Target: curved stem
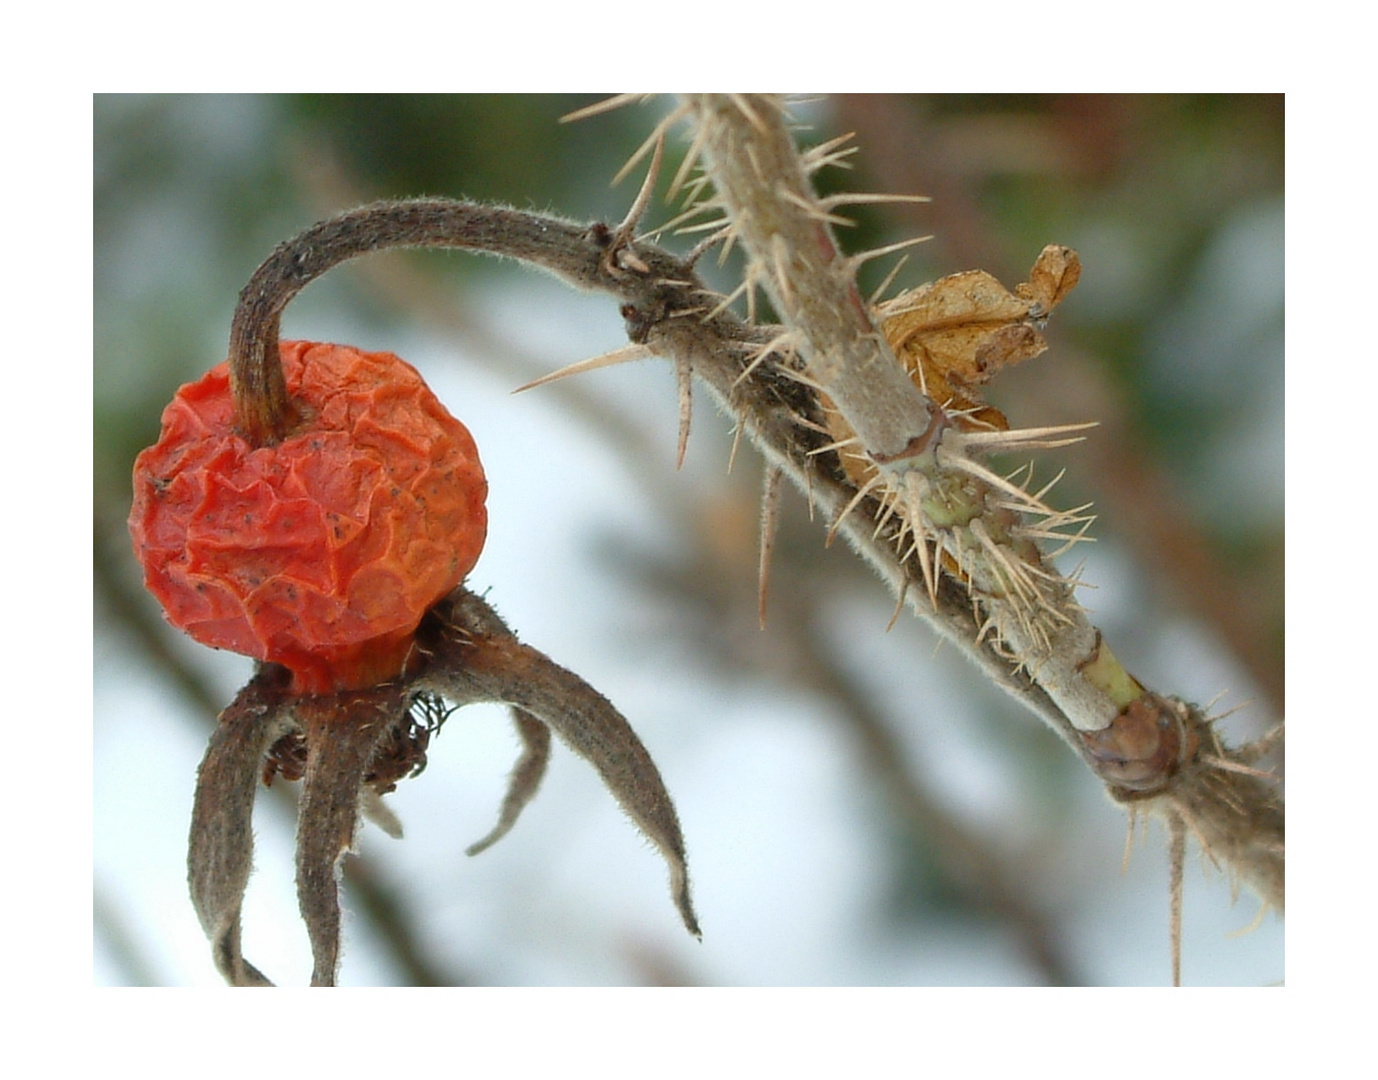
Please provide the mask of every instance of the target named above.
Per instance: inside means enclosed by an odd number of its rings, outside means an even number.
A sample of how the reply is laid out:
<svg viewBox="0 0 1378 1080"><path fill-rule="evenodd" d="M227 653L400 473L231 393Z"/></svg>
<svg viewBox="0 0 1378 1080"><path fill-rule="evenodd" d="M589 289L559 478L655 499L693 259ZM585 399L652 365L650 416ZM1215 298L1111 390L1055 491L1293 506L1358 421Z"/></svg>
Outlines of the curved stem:
<svg viewBox="0 0 1378 1080"><path fill-rule="evenodd" d="M512 257L538 264L583 289L599 284L598 259L607 243L606 230L591 229L547 216L453 200L423 199L369 204L317 224L278 246L257 269L241 292L231 328L229 362L236 426L253 446L271 445L286 437L301 417L289 396L278 352L279 328L282 310L305 286L341 262L372 252L396 248L458 248Z"/></svg>

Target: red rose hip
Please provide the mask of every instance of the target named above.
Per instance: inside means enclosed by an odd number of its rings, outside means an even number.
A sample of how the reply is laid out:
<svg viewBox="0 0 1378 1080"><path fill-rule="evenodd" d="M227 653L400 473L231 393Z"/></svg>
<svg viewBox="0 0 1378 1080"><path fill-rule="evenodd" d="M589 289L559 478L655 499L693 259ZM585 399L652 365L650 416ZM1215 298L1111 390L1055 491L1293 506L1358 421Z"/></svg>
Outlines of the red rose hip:
<svg viewBox="0 0 1378 1080"><path fill-rule="evenodd" d="M281 443L255 448L235 430L227 364L220 365L198 381L182 387L163 414L161 439L136 459L130 530L147 586L160 602L169 621L200 642L287 666L297 693L320 694L372 685L400 675L417 626L426 610L459 584L476 562L486 536L486 481L470 432L449 414L412 367L390 353L367 353L342 345L283 341L280 351L287 388L301 419Z"/></svg>

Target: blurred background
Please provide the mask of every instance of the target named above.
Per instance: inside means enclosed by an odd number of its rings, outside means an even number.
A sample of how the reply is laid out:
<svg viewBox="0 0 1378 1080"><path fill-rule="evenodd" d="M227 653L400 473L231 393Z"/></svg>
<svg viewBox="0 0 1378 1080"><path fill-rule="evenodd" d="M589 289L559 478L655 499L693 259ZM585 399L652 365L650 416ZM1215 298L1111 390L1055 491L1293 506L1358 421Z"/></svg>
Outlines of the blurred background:
<svg viewBox="0 0 1378 1080"><path fill-rule="evenodd" d="M477 440L491 484L489 545L470 578L526 641L580 674L621 708L654 756L680 811L704 941L686 936L668 895L665 870L582 761L557 744L543 789L505 840L474 859L462 852L492 825L518 745L501 708L458 711L432 743L429 768L388 798L407 829L401 842L365 825L359 857L346 861L344 985L894 985L1163 984L1169 980L1168 877L1162 828L1142 828L1124 869L1126 818L1057 738L907 615L887 633L894 599L842 545L830 549L797 493L785 497L766 630L755 622L759 459L744 445L730 467L732 426L699 394L687 460L677 472L674 375L661 360L608 369L512 397L516 385L626 342L617 306L511 264L459 253L392 253L345 265L310 287L286 312L283 334L394 351L416 365ZM1050 352L1002 375L990 394L1017 426L1098 419L1087 443L1038 459L1045 480L1065 465L1056 505L1096 501L1095 542L1068 554L1086 561L1084 602L1126 666L1155 689L1215 704L1230 739L1254 738L1283 716L1283 100L1281 96L842 96L798 106L804 143L857 132L851 170L827 169L822 187L932 195L932 203L858 212L841 239L852 251L931 233L900 271L894 289L979 266L1014 286L1047 242L1077 248L1084 275L1049 327ZM133 455L157 438L160 412L177 387L223 359L235 297L255 266L281 240L331 213L377 197L457 195L586 219L620 220L641 178L609 181L672 103L661 99L569 125L557 119L595 98L542 96L99 96L95 97L94 980L101 985L220 983L185 890L185 846L195 772L216 715L250 674L249 660L201 648L170 629L142 588L125 530ZM1282 920L1259 909L1192 849L1187 868L1182 975L1189 984L1270 984L1284 978ZM256 862L245 909L245 955L281 983L307 982L311 962L292 887L294 786L280 783L259 797ZM881 259L863 283L876 286L895 263ZM730 290L733 263L705 270ZM648 228L676 211L658 202ZM665 176L685 149L677 132Z"/></svg>

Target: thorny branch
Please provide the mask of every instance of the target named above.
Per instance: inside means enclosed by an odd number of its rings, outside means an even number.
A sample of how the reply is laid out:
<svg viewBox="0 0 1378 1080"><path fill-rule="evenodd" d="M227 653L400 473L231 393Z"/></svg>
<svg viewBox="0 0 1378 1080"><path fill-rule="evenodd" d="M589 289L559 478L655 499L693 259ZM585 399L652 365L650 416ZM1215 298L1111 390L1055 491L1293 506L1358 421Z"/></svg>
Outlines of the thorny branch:
<svg viewBox="0 0 1378 1080"><path fill-rule="evenodd" d="M1031 414L1097 418L1107 436L1096 440L1095 453L1078 458L1078 475L1098 492L1097 510L1115 527L1117 536L1148 560L1156 577L1171 583L1175 601L1214 628L1267 696L1260 713L1280 714L1285 678L1274 638L1276 589L1254 575L1277 573L1277 564L1246 571L1236 562L1222 558L1184 504L1181 486L1154 456L1131 417L1123 390L1114 386L1101 365L1063 339L1057 354L1058 379L1022 378L1019 387L1019 404ZM976 204L952 142L958 133L935 113L933 101L902 103L888 95L862 94L832 98L842 130L853 130L865 153L855 166L886 189L925 192L933 198L921 218L907 206L896 206L890 215L895 227L932 228L935 242L950 265L1005 269L1011 260L1010 241L992 228L989 215ZM1080 124L1084 146L1097 140L1091 131L1124 130L1143 99L1090 96L1073 99L1058 123ZM1083 160L1069 153L1057 167L1060 181L1075 186ZM1131 184L1139 155L1126 151L1116 158L1123 184ZM1076 405L1068 398L1073 386Z"/></svg>
<svg viewBox="0 0 1378 1080"><path fill-rule="evenodd" d="M908 417L876 409L865 396L854 397L841 368L856 366L861 381L881 367L879 328L836 316L860 308L854 280L855 259L843 259L830 235L831 214L804 182L806 170L796 151L779 101L771 99L704 96L687 100L706 168L719 193L705 204L726 211L730 232L748 250L748 281L760 281L787 324L783 340L803 354L805 380L830 396L879 474L881 524L891 512L901 519L900 545L901 597L913 577L907 554L917 552L930 603L915 589L906 595L917 614L937 620L975 658L1052 723L1121 801L1141 804L1195 833L1209 855L1222 861L1273 907L1283 908L1283 814L1273 787L1220 746L1201 709L1151 692L1122 670L1071 596L1072 588L1034 546L1019 545L1017 527L1001 538L1000 496L1021 515L1047 513L1038 496L1023 502L995 477L971 466L982 446L1038 447L1040 432L973 435L943 430L943 402L927 401L932 414L926 426L917 402ZM930 542L961 602L981 623L974 634L947 605L926 557ZM959 483L974 512L945 521L947 506L933 496L953 489ZM894 446L903 443L911 450L896 457ZM874 563L880 553L862 544ZM981 642L993 630L988 650Z"/></svg>
<svg viewBox="0 0 1378 1080"><path fill-rule="evenodd" d="M1002 616L993 638L982 634L1003 599L969 560L976 545L942 551L959 569L933 578L921 559L928 539L896 551L896 531L874 526L895 507L863 496L827 456L818 434L819 390L827 390L876 464L902 475L899 487L910 489L915 472L930 483L945 470L966 471L960 439L947 432L934 453L894 457L894 446L923 446L925 409L910 386L900 393L915 402L908 412L874 408L864 391L848 401L851 385L838 368L852 362L868 373L884 367L879 331L848 317L858 309L853 260L843 259L829 234L829 212L798 179L803 173L777 101L704 98L692 100L685 110L698 126L695 141L721 194L705 205L726 211L724 230L749 249L749 280L761 282L788 323L784 331L747 327L723 311L698 321L674 316L695 306L691 295L677 301L664 295L630 305L629 334L698 373L767 456L822 508L836 517L859 502L865 512L847 515L838 527L912 608L1050 724L1105 781L1113 798L1183 818L1205 847L1273 906L1282 909L1283 824L1279 801L1267 778L1240 770L1240 756L1220 748L1201 709L1148 691L1120 669L1064 586L1043 593L1050 611L1028 634L1022 616ZM903 511L922 519L924 506L900 491ZM661 274L699 287L685 267L668 267ZM931 523L909 521L907 529L947 540ZM661 254L637 243L636 256L650 268ZM1042 580L1062 582L1051 567L1034 567ZM1017 431L1005 443L1017 446Z"/></svg>
<svg viewBox="0 0 1378 1080"><path fill-rule="evenodd" d="M930 601L937 590L933 563L945 552L956 561L956 575L984 594L983 621L1056 702L1075 730L1102 730L1119 711L1119 702L1078 672L1098 648L1098 637L1056 573L1037 565L1032 572L1055 584L1042 591L1022 568L1033 561L1026 551L1012 551L1002 564L1001 524L987 507L1015 493L998 491L989 475L971 480L974 454L964 451L964 438L1010 448L1018 445L1013 433L963 431L938 402L930 401L900 366L854 283L857 259L844 257L832 237L829 215L813 193L776 102L707 96L693 101L694 118L704 136L705 165L717 184L720 201L749 255L748 277L765 287L804 360L806 375L841 413L865 456L878 469L877 484L909 535L922 568ZM966 519L947 531L936 518L940 499ZM956 542L965 534L965 551L945 542L948 531Z"/></svg>

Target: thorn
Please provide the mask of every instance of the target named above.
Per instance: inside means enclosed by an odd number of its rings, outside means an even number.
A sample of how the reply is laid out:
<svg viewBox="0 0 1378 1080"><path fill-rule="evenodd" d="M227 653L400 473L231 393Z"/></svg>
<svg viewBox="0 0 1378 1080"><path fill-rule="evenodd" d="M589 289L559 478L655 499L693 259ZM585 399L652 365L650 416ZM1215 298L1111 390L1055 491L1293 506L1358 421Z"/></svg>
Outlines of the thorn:
<svg viewBox="0 0 1378 1080"><path fill-rule="evenodd" d="M781 366L775 370L787 379L791 379L795 382L810 388L820 394L826 393L822 383L810 376L808 372L797 371L787 366Z"/></svg>
<svg viewBox="0 0 1378 1080"><path fill-rule="evenodd" d="M898 499L893 489L888 486L881 497L882 512L878 519L872 535L873 540L878 539L880 535L897 509Z"/></svg>
<svg viewBox="0 0 1378 1080"><path fill-rule="evenodd" d="M832 433L825 426L803 415L793 408L785 407L785 412L790 422L808 431L827 436Z"/></svg>
<svg viewBox="0 0 1378 1080"><path fill-rule="evenodd" d="M657 147L657 154L670 127L685 117L688 113L687 107L682 105L673 110L656 125L649 135L618 171L610 182L610 186L616 186L653 147Z"/></svg>
<svg viewBox="0 0 1378 1080"><path fill-rule="evenodd" d="M729 454L726 470L727 474L731 474L733 470L737 454L739 449L744 428L744 424L739 422L734 426L733 433L733 439Z"/></svg>
<svg viewBox="0 0 1378 1080"><path fill-rule="evenodd" d="M663 157L664 143L664 132L658 129L653 133L655 139L652 157L645 179L625 218L614 230L613 246L630 242L640 221L648 206L658 177ZM627 172L631 163L628 164L614 182Z"/></svg>
<svg viewBox="0 0 1378 1080"><path fill-rule="evenodd" d="M712 203L702 202L688 206L653 230L645 234L645 239L656 241L666 234L672 233L676 235L689 232L700 231L708 226L704 224L689 226L684 224L713 210L722 208ZM714 223L721 224L726 218L714 218Z"/></svg>
<svg viewBox="0 0 1378 1080"><path fill-rule="evenodd" d="M794 339L794 331L786 331L777 335L754 351L747 365L733 382L733 390L751 375L759 365L765 361L772 353L791 347Z"/></svg>
<svg viewBox="0 0 1378 1080"><path fill-rule="evenodd" d="M1230 939L1243 937L1257 930L1262 924L1265 916L1270 908L1269 904L1261 903L1257 914L1249 924L1237 930L1229 932L1226 937Z"/></svg>
<svg viewBox="0 0 1378 1080"><path fill-rule="evenodd" d="M686 208L693 203L700 203L704 206L723 206L723 200L713 191L711 177L705 172L700 172L697 176L685 183L683 204ZM706 190L709 194L705 195Z"/></svg>
<svg viewBox="0 0 1378 1080"><path fill-rule="evenodd" d="M739 297L748 292L751 283L748 277L718 304L714 307L704 316L703 321L708 322L727 310Z"/></svg>
<svg viewBox="0 0 1378 1080"><path fill-rule="evenodd" d="M878 473L869 478L865 484L861 486L833 521L825 535L825 547L831 545L837 531L845 519L872 489L884 481Z"/></svg>
<svg viewBox="0 0 1378 1080"><path fill-rule="evenodd" d="M1222 700L1229 694L1228 688L1220 691L1212 698L1200 707L1200 711L1203 716L1203 721L1208 725L1214 724L1216 718L1210 716L1211 710Z"/></svg>
<svg viewBox="0 0 1378 1080"><path fill-rule="evenodd" d="M956 448L970 446L988 447L999 453L1019 449L1048 449L1070 445L1083 441L1085 437L1080 435L1064 438L1055 437L1088 430L1099 426L1099 422L1091 421L1082 423L1000 431L970 432L958 431L945 438L944 442Z"/></svg>
<svg viewBox="0 0 1378 1080"><path fill-rule="evenodd" d="M855 225L854 221L845 217L828 213L819 204L808 199L787 187L781 186L778 190L784 201L790 202L804 211L811 219L845 227L851 227Z"/></svg>
<svg viewBox="0 0 1378 1080"><path fill-rule="evenodd" d="M758 152L757 145L753 142L748 141L741 146L750 168L760 183L767 184L771 178L764 168Z"/></svg>
<svg viewBox="0 0 1378 1080"><path fill-rule="evenodd" d="M363 817L379 828L391 839L402 839L404 834L402 822L392 809L372 787L366 785L361 791L360 812Z"/></svg>
<svg viewBox="0 0 1378 1080"><path fill-rule="evenodd" d="M846 159L859 152L859 147L849 147L834 154L821 158L808 169L809 176L827 166L832 166L844 169L850 169L854 166Z"/></svg>
<svg viewBox="0 0 1378 1080"><path fill-rule="evenodd" d="M777 527L780 496L780 482L784 471L779 466L768 465L765 471L761 503L760 530L760 551L758 573L758 617L760 630L765 630L770 564Z"/></svg>
<svg viewBox="0 0 1378 1080"><path fill-rule="evenodd" d="M648 358L655 355L654 351L642 344L631 344L601 355L576 362L516 388L511 393L515 394L571 376L606 367Z"/></svg>
<svg viewBox="0 0 1378 1080"><path fill-rule="evenodd" d="M707 136L707 126L701 124L696 127L694 136L684 158L671 183L666 196L667 200L675 198L680 189L687 179L689 173L694 167L703 149Z"/></svg>
<svg viewBox="0 0 1378 1080"><path fill-rule="evenodd" d="M746 298L747 320L749 324L755 325L757 321L757 306L756 302L758 285L760 278L754 267L748 267L743 281L747 286Z"/></svg>
<svg viewBox="0 0 1378 1080"><path fill-rule="evenodd" d="M731 236L731 225L727 225L700 241L683 257L684 264L690 268L694 268L701 257L709 250Z"/></svg>
<svg viewBox="0 0 1378 1080"><path fill-rule="evenodd" d="M751 106L745 95L741 94L730 94L729 96L736 106L753 126L763 135L770 134L765 122L761 117Z"/></svg>
<svg viewBox="0 0 1378 1080"><path fill-rule="evenodd" d="M1230 692L1226 690L1220 693L1206 705L1201 710L1205 715L1205 722L1212 726L1232 715L1254 704L1254 699L1247 699L1216 715L1209 715L1210 709L1225 696Z"/></svg>
<svg viewBox="0 0 1378 1080"><path fill-rule="evenodd" d="M907 579L902 583L895 608L885 630L887 634L894 628L902 611L907 594L909 583Z"/></svg>
<svg viewBox="0 0 1378 1080"><path fill-rule="evenodd" d="M1255 768L1224 758L1212 755L1202 755L1201 761L1220 770L1227 771L1250 776L1267 781L1276 781L1278 778L1275 772Z"/></svg>
<svg viewBox="0 0 1378 1080"><path fill-rule="evenodd" d="M1041 502L1047 494L1058 484L1065 474L1066 469L1064 468L1055 475L1052 480L1036 493L1033 498ZM1086 509L1089 509L1092 504L1088 502L1081 507L1069 512L1074 513L1080 513ZM1029 480L1032 481L1033 471L1033 465L1031 461L1028 465L1029 473Z"/></svg>
<svg viewBox="0 0 1378 1080"><path fill-rule="evenodd" d="M921 493L918 489L919 477L911 472L902 478L903 487L901 493L905 515L904 520L913 536L913 546L917 552L930 602L936 609L937 576L932 555L929 550L929 538L927 534L921 504ZM973 526L980 523L977 519L972 522Z"/></svg>
<svg viewBox="0 0 1378 1080"><path fill-rule="evenodd" d="M781 301L786 305L792 305L795 301L788 268L788 254L783 236L777 234L772 236L771 251L771 256L773 264L775 284L780 293Z"/></svg>
<svg viewBox="0 0 1378 1080"><path fill-rule="evenodd" d="M971 520L968 527L990 559L990 567L1003 582L1006 589L1006 599L1013 605L1022 621L1026 619L1031 608L1049 606L1030 576L1026 564L1017 558L1011 558L1010 554L991 538L981 518ZM1031 623L1024 628L1032 632Z"/></svg>
<svg viewBox="0 0 1378 1080"><path fill-rule="evenodd" d="M618 269L629 269L647 276L651 271L650 266L638 256L629 243L620 243L615 239L615 246L611 249L614 253ZM626 239L630 242L630 235Z"/></svg>
<svg viewBox="0 0 1378 1080"><path fill-rule="evenodd" d="M573 111L559 118L559 123L570 123L579 121L612 111L637 101L648 101L654 95L625 93L610 96L593 104Z"/></svg>
<svg viewBox="0 0 1378 1080"><path fill-rule="evenodd" d="M1070 535L1054 532L1050 530L1028 529L1019 529L1020 535L1035 539L1052 540L1063 540L1062 544L1055 549L1044 553L1044 559L1050 562L1059 558L1078 543L1095 543L1097 538L1085 535L1095 520L1094 515L1084 519L1084 523L1077 533ZM1072 579L1069 577L1064 579L1072 583Z"/></svg>
<svg viewBox="0 0 1378 1080"><path fill-rule="evenodd" d="M679 401L679 427L676 466L677 470L681 468L686 454L689 435L692 410L692 367L689 360L677 356L675 363Z"/></svg>
<svg viewBox="0 0 1378 1080"><path fill-rule="evenodd" d="M1170 864L1170 930L1172 965L1172 983L1174 987L1181 987L1181 950L1184 865L1186 845L1186 830L1182 817L1174 812L1167 817L1170 840L1169 860Z"/></svg>
<svg viewBox="0 0 1378 1080"><path fill-rule="evenodd" d="M727 236L719 254L718 265L721 267L725 265L740 234L740 228L738 222L734 222L726 228Z"/></svg>
<svg viewBox="0 0 1378 1080"><path fill-rule="evenodd" d="M728 217L724 216L707 221L675 228L675 235L684 235L711 230L727 231L731 229L731 223ZM695 208L694 214L700 212L699 208ZM669 223L661 228L669 228ZM681 218L687 219L686 215L681 215Z"/></svg>
<svg viewBox="0 0 1378 1080"><path fill-rule="evenodd" d="M857 152L859 147L841 148L855 136L855 131L834 138L811 148L801 155L801 164L806 174L811 174L830 164L836 164L846 168L851 166L841 160Z"/></svg>
<svg viewBox="0 0 1378 1080"><path fill-rule="evenodd" d="M897 262L893 269L889 272L868 300L868 307L876 305L879 299L888 289L909 259L909 254L905 253Z"/></svg>
<svg viewBox="0 0 1378 1080"><path fill-rule="evenodd" d="M814 456L828 452L841 450L851 446L859 446L862 442L860 437L853 435L809 450L806 456Z"/></svg>
<svg viewBox="0 0 1378 1080"><path fill-rule="evenodd" d="M1005 479L1013 483L1017 483L1026 490L1033 479L1034 463L1031 461L1024 463L1005 475ZM1025 472L1029 475L1022 480L1015 479ZM966 415L965 412L956 415Z"/></svg>
<svg viewBox="0 0 1378 1080"><path fill-rule="evenodd" d="M1275 727L1253 742L1241 747L1236 751L1236 755L1244 761L1257 761L1272 751L1283 741L1285 734L1285 725L1280 721Z"/></svg>
<svg viewBox="0 0 1378 1080"><path fill-rule="evenodd" d="M1046 516L1055 516L1057 512L1035 499L1023 489L1009 482L999 475L971 460L961 453L951 453L947 451L947 440L938 446L937 452L940 463L947 465L959 471L965 472L1010 495L1025 512Z"/></svg>
<svg viewBox="0 0 1378 1080"><path fill-rule="evenodd" d="M1128 871L1135 836L1135 832L1138 821L1137 807L1131 804L1129 808L1128 819L1128 826L1124 850L1122 858L1121 873L1123 877Z"/></svg>
<svg viewBox="0 0 1378 1080"><path fill-rule="evenodd" d="M838 206L861 204L918 203L932 202L931 197L914 195L894 195L874 193L841 193L819 199L819 205L828 210Z"/></svg>
<svg viewBox="0 0 1378 1080"><path fill-rule="evenodd" d="M933 239L933 235L925 235L850 256L848 262L852 271L871 260L914 245Z"/></svg>
<svg viewBox="0 0 1378 1080"><path fill-rule="evenodd" d="M928 595L932 606L936 609L936 578L927 536L916 536L915 541Z"/></svg>
<svg viewBox="0 0 1378 1080"><path fill-rule="evenodd" d="M843 146L856 136L856 132L852 131L838 136L809 148L801 156L803 160L807 161L813 158L826 155Z"/></svg>

